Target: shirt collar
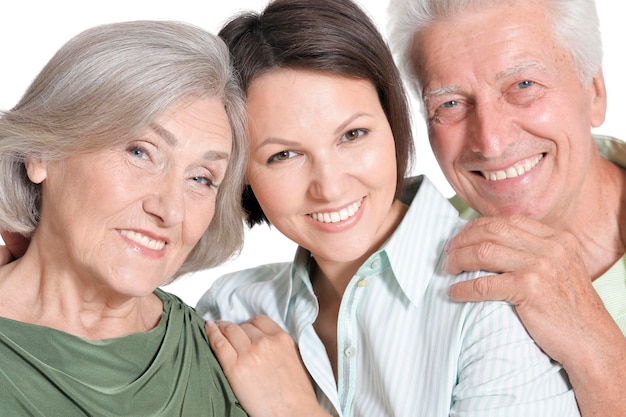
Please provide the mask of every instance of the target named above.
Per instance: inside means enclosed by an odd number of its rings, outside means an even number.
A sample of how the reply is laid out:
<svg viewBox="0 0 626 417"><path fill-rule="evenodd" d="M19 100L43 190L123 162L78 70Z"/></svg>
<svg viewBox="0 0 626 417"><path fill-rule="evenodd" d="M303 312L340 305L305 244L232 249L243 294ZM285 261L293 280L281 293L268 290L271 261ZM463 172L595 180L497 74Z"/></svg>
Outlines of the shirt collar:
<svg viewBox="0 0 626 417"><path fill-rule="evenodd" d="M460 225L458 212L436 188L428 178L421 176L408 179L401 197L402 201L409 204L409 208L402 221L384 245L366 261L356 274L366 276L380 271L390 265L401 288L412 302L416 302L427 286L430 279L437 269L446 241ZM309 294L313 294L309 273L310 252L299 246L294 259L292 274L295 291L303 285L307 286Z"/></svg>
<svg viewBox="0 0 626 417"><path fill-rule="evenodd" d="M602 156L606 159L614 163L622 168L626 168L626 142L610 136L600 135L594 135L594 140Z"/></svg>
<svg viewBox="0 0 626 417"><path fill-rule="evenodd" d="M433 275L440 272L440 263L442 259L443 249L448 239L459 230L463 223L459 218L457 211L437 189L427 177L420 177L412 180L417 182L421 181L413 192L414 196L405 217L391 237L382 247L388 257L395 277L408 298L415 304L421 297Z"/></svg>

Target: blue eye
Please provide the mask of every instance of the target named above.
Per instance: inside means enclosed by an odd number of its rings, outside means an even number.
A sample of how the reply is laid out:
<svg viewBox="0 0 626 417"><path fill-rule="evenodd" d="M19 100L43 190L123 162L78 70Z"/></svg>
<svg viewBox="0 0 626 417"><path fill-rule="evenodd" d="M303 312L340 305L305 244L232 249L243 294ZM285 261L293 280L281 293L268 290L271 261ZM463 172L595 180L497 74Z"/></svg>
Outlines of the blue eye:
<svg viewBox="0 0 626 417"><path fill-rule="evenodd" d="M458 101L454 100L453 100L443 103L443 107L449 108L456 107L454 106L458 105Z"/></svg>
<svg viewBox="0 0 626 417"><path fill-rule="evenodd" d="M128 152L132 155L138 158L145 158L149 157L147 151L143 148L135 145L128 148Z"/></svg>
<svg viewBox="0 0 626 417"><path fill-rule="evenodd" d="M219 185L214 183L213 180L207 177L201 177L197 176L199 177L193 177L192 180L202 185L207 185L205 186L217 188L219 187Z"/></svg>
<svg viewBox="0 0 626 417"><path fill-rule="evenodd" d="M532 81L526 80L521 82L520 82L517 84L520 89L523 89L531 87L534 83Z"/></svg>

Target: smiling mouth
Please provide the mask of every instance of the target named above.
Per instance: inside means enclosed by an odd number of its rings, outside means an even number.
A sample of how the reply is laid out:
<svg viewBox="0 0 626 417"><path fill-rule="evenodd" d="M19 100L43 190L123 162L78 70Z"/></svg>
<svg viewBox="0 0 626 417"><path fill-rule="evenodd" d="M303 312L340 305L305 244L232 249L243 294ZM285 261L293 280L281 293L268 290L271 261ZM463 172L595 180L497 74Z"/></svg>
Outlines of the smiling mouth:
<svg viewBox="0 0 626 417"><path fill-rule="evenodd" d="M120 230L121 234L130 240L143 246L153 250L161 250L165 246L166 242L161 240L156 240L137 232L128 230Z"/></svg>
<svg viewBox="0 0 626 417"><path fill-rule="evenodd" d="M532 170L543 158L545 154L539 154L539 155L521 162L510 167L505 170L491 171L479 171L482 176L486 179L490 181L498 181L517 177L522 175Z"/></svg>
<svg viewBox="0 0 626 417"><path fill-rule="evenodd" d="M315 220L322 223L336 223L347 219L355 215L358 210L362 204L363 200L361 197L361 199L344 208L339 211L333 212L315 213L311 213L310 216Z"/></svg>

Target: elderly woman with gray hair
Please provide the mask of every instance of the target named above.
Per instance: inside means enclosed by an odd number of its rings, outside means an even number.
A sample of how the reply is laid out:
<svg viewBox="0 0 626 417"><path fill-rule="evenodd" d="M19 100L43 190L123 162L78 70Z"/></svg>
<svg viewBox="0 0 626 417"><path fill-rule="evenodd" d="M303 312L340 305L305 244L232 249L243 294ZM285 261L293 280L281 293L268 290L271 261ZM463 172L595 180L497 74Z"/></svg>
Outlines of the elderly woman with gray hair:
<svg viewBox="0 0 626 417"><path fill-rule="evenodd" d="M0 115L0 229L27 236L31 242L23 257L0 268L0 402L2 415L61 416L90 415L245 416L206 340L203 321L179 299L157 288L183 273L217 265L239 250L244 236L239 200L245 163L244 104L225 46L218 38L194 26L180 23L140 21L99 26L85 31L65 44L39 74L16 107Z"/></svg>

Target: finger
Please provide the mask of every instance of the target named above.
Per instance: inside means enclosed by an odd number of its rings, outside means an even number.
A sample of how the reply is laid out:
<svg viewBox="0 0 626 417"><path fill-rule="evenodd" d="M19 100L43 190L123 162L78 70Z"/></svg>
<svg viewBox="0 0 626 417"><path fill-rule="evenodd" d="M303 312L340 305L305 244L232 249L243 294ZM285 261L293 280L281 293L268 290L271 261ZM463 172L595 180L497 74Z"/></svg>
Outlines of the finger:
<svg viewBox="0 0 626 417"><path fill-rule="evenodd" d="M530 246L525 243L530 241L535 242L546 241L554 236L557 231L534 220L518 216L495 216L493 217L486 217L477 219L465 225L461 232L460 232L446 244L446 251L449 252L455 249L478 244L486 241L504 245L517 249L525 249L529 247L536 247L536 245Z"/></svg>
<svg viewBox="0 0 626 417"><path fill-rule="evenodd" d="M523 270L535 262L537 255L505 246L498 243L484 241L473 245L455 249L448 253L444 262L443 267L444 271L450 274L457 274L466 271L474 271L483 270L498 273L502 273Z"/></svg>
<svg viewBox="0 0 626 417"><path fill-rule="evenodd" d="M251 344L250 338L242 326L228 321L215 321L214 323L218 328L223 336L238 354L248 349Z"/></svg>
<svg viewBox="0 0 626 417"><path fill-rule="evenodd" d="M454 301L459 302L499 301L505 301L517 306L518 300L524 297L520 292L524 290L514 287L513 277L507 274L499 275L487 275L471 280L464 281L454 284L448 288L448 296Z"/></svg>
<svg viewBox="0 0 626 417"><path fill-rule="evenodd" d="M264 334L269 335L274 335L279 333L284 330L272 319L265 315L257 315L250 319L248 323L253 326L257 329Z"/></svg>
<svg viewBox="0 0 626 417"><path fill-rule="evenodd" d="M492 216L482 217L472 221L470 227L481 226L486 226L492 223L498 223L507 224L517 230L523 230L538 237L546 238L552 235L556 232L556 229L532 218L518 214L512 214L514 215Z"/></svg>
<svg viewBox="0 0 626 417"><path fill-rule="evenodd" d="M207 321L205 324L205 330L211 347L222 366L227 367L235 362L238 356L234 348L228 340L223 334L215 322L211 321Z"/></svg>

